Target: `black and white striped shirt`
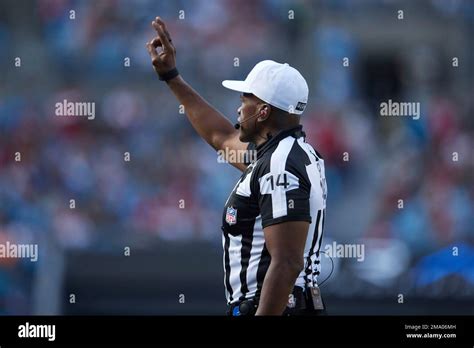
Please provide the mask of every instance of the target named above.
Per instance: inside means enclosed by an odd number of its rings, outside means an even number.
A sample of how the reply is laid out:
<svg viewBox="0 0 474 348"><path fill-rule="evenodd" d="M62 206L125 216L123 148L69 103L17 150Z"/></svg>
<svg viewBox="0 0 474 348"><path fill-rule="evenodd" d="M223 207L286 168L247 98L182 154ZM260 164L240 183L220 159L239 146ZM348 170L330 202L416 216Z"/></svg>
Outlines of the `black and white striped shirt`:
<svg viewBox="0 0 474 348"><path fill-rule="evenodd" d="M225 285L228 304L255 297L259 298L265 275L270 264L271 258L265 244L263 228L286 221L306 221L310 222L304 254L305 265L296 282L296 286L314 285L320 272L320 250L325 216L326 196L326 186L324 162L320 155L305 141L301 126L288 130L282 131L263 144L257 147L257 159L249 165L238 181L226 202L223 214L223 236Z"/></svg>

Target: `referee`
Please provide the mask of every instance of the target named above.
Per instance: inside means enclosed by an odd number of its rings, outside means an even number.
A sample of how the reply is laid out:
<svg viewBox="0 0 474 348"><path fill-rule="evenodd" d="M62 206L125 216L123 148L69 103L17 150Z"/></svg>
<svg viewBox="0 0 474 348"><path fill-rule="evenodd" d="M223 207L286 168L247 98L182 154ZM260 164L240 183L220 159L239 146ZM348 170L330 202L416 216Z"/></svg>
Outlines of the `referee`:
<svg viewBox="0 0 474 348"><path fill-rule="evenodd" d="M241 105L238 110L238 123L233 125L185 82L176 68L176 50L164 23L159 16L151 23L158 36L146 44L155 70L185 108L188 119L200 136L216 150L226 153L256 153L252 161L243 161L230 163L243 173L226 201L222 217L225 283L228 306L227 314L232 316L251 315L318 315L324 313L324 306L316 280L320 272L320 251L325 217L326 195L326 185L323 159L306 141L299 121L308 100L308 87L306 81L298 71L287 64L281 64L268 60L262 61L255 66L244 81L224 81L223 86L241 93Z"/></svg>

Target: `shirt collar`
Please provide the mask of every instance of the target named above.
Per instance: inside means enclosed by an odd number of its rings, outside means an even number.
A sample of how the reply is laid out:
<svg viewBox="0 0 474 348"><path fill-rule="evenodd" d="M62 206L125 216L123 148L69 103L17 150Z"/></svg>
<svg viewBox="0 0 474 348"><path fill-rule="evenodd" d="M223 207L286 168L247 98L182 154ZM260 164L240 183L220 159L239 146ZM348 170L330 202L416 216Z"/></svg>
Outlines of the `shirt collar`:
<svg viewBox="0 0 474 348"><path fill-rule="evenodd" d="M302 129L302 125L297 125L299 126L288 129L279 131L276 135L272 136L267 140L263 143L256 147L257 155L257 159L261 158L264 153L277 144L283 139L289 136L294 136L292 137L298 138L302 136L307 137Z"/></svg>

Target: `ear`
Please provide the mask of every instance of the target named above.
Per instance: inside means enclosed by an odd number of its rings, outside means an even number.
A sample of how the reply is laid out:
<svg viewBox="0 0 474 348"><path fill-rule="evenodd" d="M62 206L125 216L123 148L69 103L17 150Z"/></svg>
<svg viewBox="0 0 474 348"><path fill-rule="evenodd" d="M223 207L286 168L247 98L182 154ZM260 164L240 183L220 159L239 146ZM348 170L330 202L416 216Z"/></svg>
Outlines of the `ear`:
<svg viewBox="0 0 474 348"><path fill-rule="evenodd" d="M271 112L271 106L267 104L263 104L259 113L260 114L257 120L259 121L257 122L262 122L268 119Z"/></svg>

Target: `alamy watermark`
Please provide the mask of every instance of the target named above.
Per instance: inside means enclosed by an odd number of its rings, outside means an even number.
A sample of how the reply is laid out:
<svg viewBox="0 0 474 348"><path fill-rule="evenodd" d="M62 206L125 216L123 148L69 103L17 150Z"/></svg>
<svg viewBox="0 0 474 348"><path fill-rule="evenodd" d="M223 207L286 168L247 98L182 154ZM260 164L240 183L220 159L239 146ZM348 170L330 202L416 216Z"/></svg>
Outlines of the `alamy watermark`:
<svg viewBox="0 0 474 348"><path fill-rule="evenodd" d="M217 156L218 154L217 161L219 163L249 163L254 162L257 158L257 150L236 150L230 149L226 147L225 150L217 150Z"/></svg>
<svg viewBox="0 0 474 348"><path fill-rule="evenodd" d="M55 105L55 112L56 116L62 116L87 117L88 120L92 120L95 119L95 102L71 102L65 99L61 102L57 102Z"/></svg>
<svg viewBox="0 0 474 348"><path fill-rule="evenodd" d="M8 241L5 243L0 243L0 258L29 258L31 262L36 262L38 259L38 244L19 244L11 243Z"/></svg>
<svg viewBox="0 0 474 348"><path fill-rule="evenodd" d="M325 245L324 249L324 253L326 257L337 258L355 258L359 262L363 262L365 259L365 244L339 244L335 241L333 241L332 244Z"/></svg>
<svg viewBox="0 0 474 348"><path fill-rule="evenodd" d="M380 103L380 116L396 116L411 117L415 120L418 120L420 117L420 102L399 102L393 101L390 99L386 102Z"/></svg>
<svg viewBox="0 0 474 348"><path fill-rule="evenodd" d="M46 325L48 324L41 325L35 324L31 324L27 321L25 324L19 325L18 330L18 338L45 338L49 341L55 341L56 333L56 326L53 324Z"/></svg>

